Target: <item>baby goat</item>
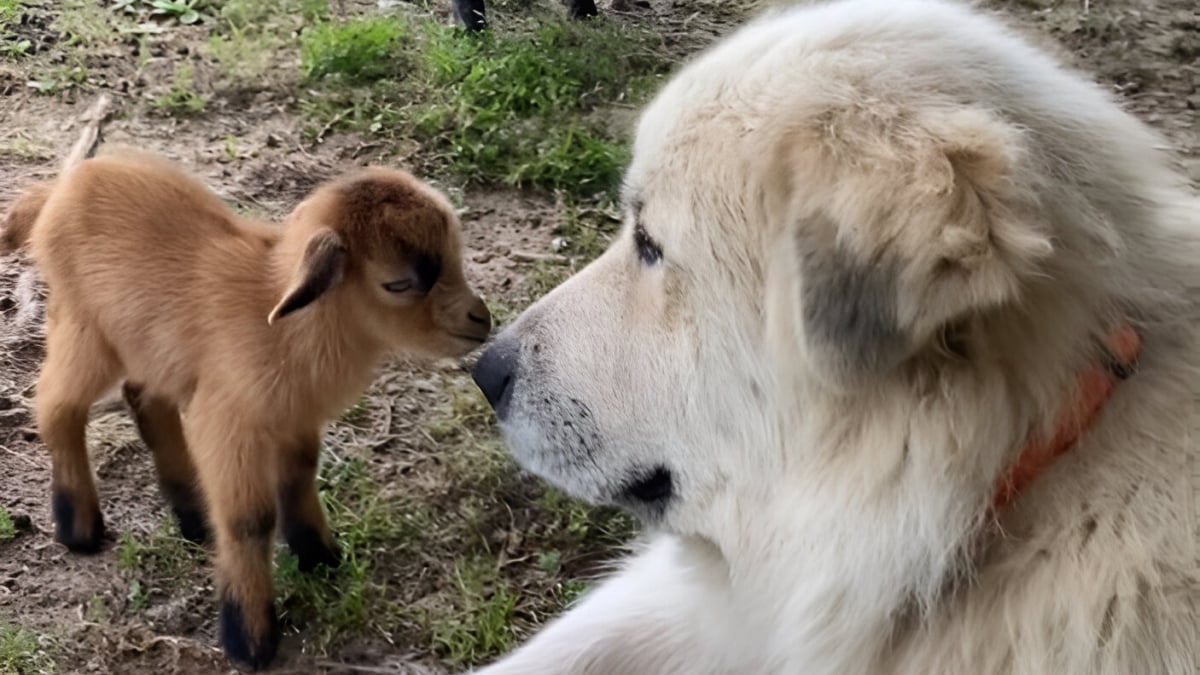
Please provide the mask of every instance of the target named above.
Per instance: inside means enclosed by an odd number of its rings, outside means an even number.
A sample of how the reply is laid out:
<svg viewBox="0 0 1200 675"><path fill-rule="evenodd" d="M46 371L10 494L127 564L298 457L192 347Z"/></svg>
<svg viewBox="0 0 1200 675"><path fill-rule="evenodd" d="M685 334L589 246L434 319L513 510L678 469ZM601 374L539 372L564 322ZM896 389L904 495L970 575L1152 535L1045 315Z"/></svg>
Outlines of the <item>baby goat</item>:
<svg viewBox="0 0 1200 675"><path fill-rule="evenodd" d="M36 387L37 427L52 456L53 511L58 539L73 551L94 552L100 547L103 523L84 440L89 406L118 381L155 462L161 487L187 539L204 540L210 522L216 533L221 644L229 657L258 668L272 661L280 637L273 602L271 552L278 511L282 534L303 569L339 563L340 551L329 530L314 488L322 426L362 394L384 354L399 351L431 357L462 356L486 340L492 327L489 311L463 278L459 222L445 198L404 171L370 168L322 185L297 206L281 228L239 218L198 181L160 158L136 153L87 159L51 183L31 187L11 206L0 242L14 248L27 243L48 285L46 357Z"/></svg>

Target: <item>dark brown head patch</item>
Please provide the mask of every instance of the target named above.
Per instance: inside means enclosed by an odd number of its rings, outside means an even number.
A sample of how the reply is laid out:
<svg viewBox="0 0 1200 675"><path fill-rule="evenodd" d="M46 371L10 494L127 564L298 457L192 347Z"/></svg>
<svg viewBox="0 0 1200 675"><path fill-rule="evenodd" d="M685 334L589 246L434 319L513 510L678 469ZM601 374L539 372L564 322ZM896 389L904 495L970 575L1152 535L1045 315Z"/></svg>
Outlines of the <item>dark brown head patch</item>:
<svg viewBox="0 0 1200 675"><path fill-rule="evenodd" d="M391 250L398 244L406 256L419 255L431 255L439 259L450 229L450 216L414 177L404 172L379 168L369 168L343 179L338 186L340 223L351 249L362 247L368 251Z"/></svg>

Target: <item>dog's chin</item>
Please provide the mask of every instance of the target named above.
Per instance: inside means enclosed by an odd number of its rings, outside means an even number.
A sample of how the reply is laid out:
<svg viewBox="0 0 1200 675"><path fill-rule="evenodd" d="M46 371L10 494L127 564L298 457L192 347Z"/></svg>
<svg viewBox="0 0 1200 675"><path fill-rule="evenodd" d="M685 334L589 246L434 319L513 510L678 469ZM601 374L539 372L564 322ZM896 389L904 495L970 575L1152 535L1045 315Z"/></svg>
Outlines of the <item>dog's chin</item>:
<svg viewBox="0 0 1200 675"><path fill-rule="evenodd" d="M537 424L519 415L514 415L500 423L500 428L509 452L521 468L536 476L564 493L593 505L609 504L612 500L612 490L598 468L586 463L573 460L569 449L554 447Z"/></svg>
<svg viewBox="0 0 1200 675"><path fill-rule="evenodd" d="M649 525L661 522L671 506L678 498L675 474L660 462L628 470L608 471L579 449L556 447L539 429L538 425L517 415L501 423L500 427L510 453L521 467L564 493L595 506L609 506L619 508Z"/></svg>

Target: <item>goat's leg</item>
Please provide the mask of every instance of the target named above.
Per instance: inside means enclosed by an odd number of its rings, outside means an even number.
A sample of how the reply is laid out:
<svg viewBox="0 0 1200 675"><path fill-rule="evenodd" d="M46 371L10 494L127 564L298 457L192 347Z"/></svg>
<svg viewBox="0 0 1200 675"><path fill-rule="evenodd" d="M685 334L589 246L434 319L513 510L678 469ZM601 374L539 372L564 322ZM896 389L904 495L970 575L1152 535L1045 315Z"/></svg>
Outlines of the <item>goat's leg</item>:
<svg viewBox="0 0 1200 675"><path fill-rule="evenodd" d="M458 20L461 21L468 32L476 32L481 31L487 27L485 4L484 0L453 0L453 5L455 14Z"/></svg>
<svg viewBox="0 0 1200 675"><path fill-rule="evenodd" d="M86 446L86 427L90 405L119 377L119 365L115 355L95 328L71 319L50 300L47 312L47 344L45 361L36 386L36 416L39 435L49 449L52 465L52 507L56 528L56 539L74 552L93 553L100 549L104 526Z"/></svg>
<svg viewBox="0 0 1200 675"><path fill-rule="evenodd" d="M580 19L597 16L598 11L594 0L565 0L564 4L566 4L570 18L575 19Z"/></svg>
<svg viewBox="0 0 1200 675"><path fill-rule="evenodd" d="M238 417L235 412L215 410L211 405L213 397L198 395L193 401L184 427L193 453L210 520L216 535L216 583L220 604L220 642L228 658L257 669L270 665L277 650L280 632L273 600L271 555L276 521L276 508L271 479L275 465L274 448L267 439L242 433L229 421Z"/></svg>
<svg viewBox="0 0 1200 675"><path fill-rule="evenodd" d="M136 422L139 434L153 456L161 490L170 505L178 523L181 535L190 542L201 543L207 540L209 532L205 517L203 499L199 490L196 468L188 453L178 407L167 399L145 392L142 385L126 382L123 388L123 394Z"/></svg>
<svg viewBox="0 0 1200 675"><path fill-rule="evenodd" d="M301 571L310 571L320 564L335 568L341 561L340 549L331 534L316 491L316 479L320 446L318 434L314 434L281 452L277 474L278 485L277 489L284 538L292 551L297 557Z"/></svg>

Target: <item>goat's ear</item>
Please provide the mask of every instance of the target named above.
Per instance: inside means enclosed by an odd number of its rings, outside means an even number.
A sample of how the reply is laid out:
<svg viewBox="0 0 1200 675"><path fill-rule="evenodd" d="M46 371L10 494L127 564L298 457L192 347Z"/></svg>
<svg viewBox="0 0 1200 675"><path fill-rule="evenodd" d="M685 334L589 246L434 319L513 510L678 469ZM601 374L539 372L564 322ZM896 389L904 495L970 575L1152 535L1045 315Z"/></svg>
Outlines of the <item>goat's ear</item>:
<svg viewBox="0 0 1200 675"><path fill-rule="evenodd" d="M277 320L305 307L313 302L341 281L344 274L346 261L346 247L341 237L334 231L327 229L321 229L309 239L301 261L293 276L293 280L281 299L268 316L268 324L272 324Z"/></svg>

